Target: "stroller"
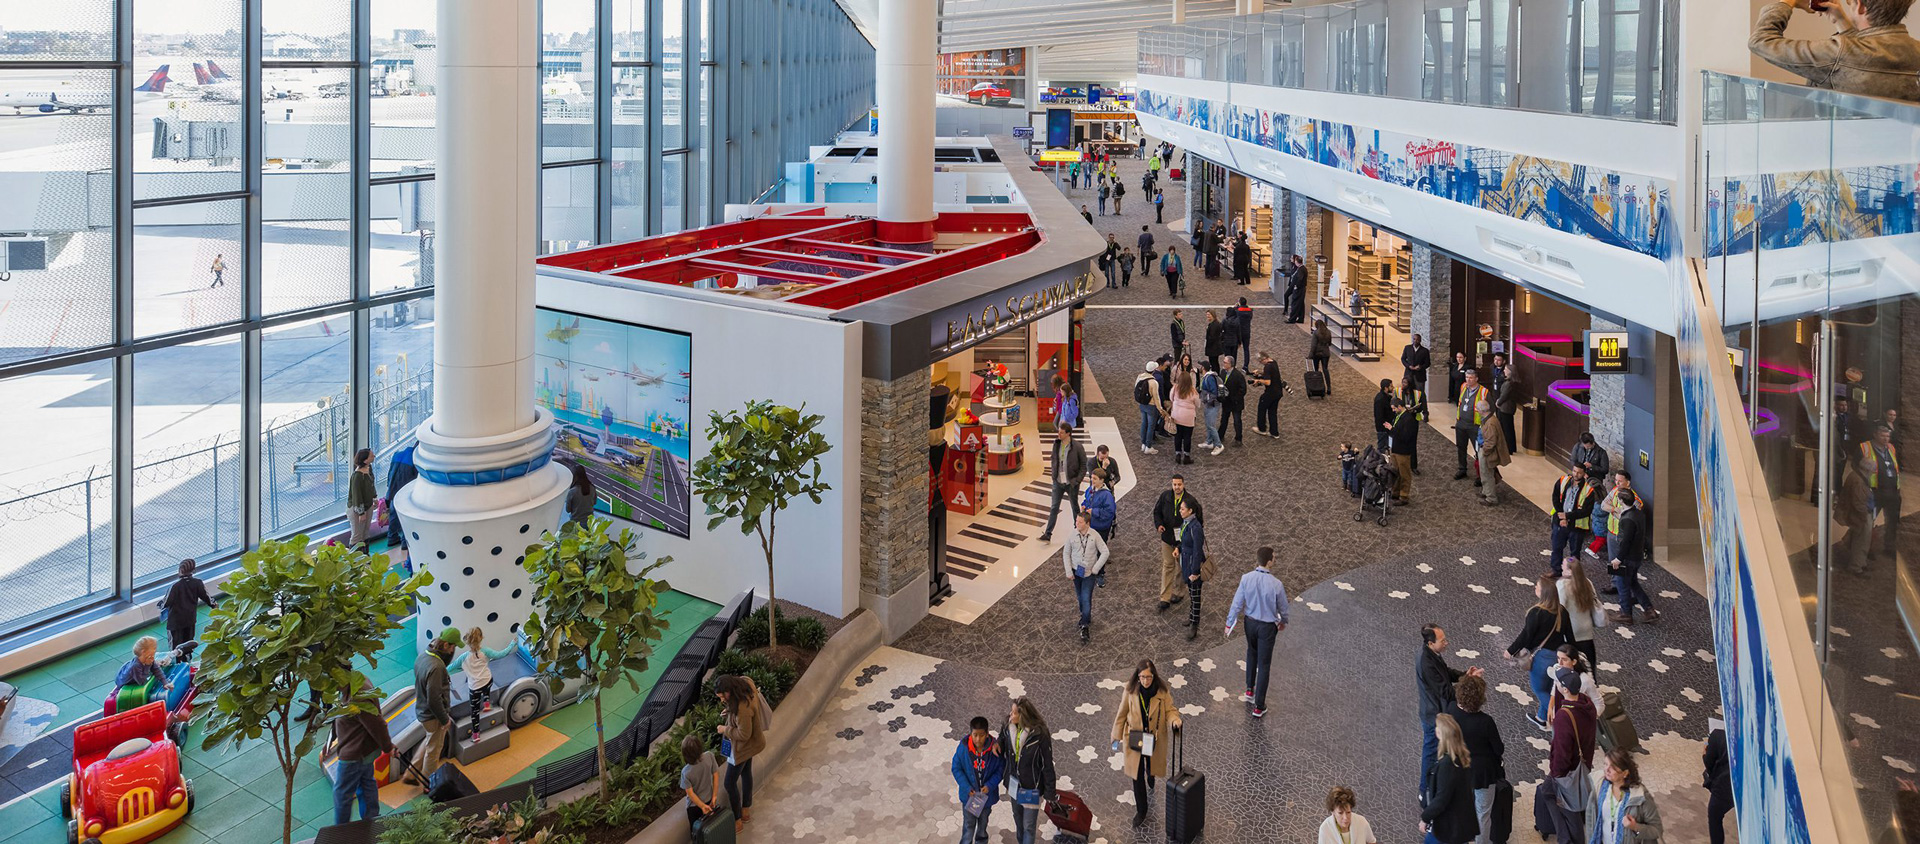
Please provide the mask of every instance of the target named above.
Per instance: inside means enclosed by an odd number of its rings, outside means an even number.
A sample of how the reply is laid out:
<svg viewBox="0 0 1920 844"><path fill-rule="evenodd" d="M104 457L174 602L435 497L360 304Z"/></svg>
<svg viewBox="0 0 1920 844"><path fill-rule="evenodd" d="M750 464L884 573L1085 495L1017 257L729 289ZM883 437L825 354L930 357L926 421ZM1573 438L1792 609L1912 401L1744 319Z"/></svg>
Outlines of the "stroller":
<svg viewBox="0 0 1920 844"><path fill-rule="evenodd" d="M1375 522L1382 527L1388 524L1392 500L1391 493L1397 479L1397 471L1389 460L1375 446L1368 446L1359 459L1358 466L1361 488L1359 507L1354 516L1355 521L1364 521L1369 507L1377 507L1380 512Z"/></svg>

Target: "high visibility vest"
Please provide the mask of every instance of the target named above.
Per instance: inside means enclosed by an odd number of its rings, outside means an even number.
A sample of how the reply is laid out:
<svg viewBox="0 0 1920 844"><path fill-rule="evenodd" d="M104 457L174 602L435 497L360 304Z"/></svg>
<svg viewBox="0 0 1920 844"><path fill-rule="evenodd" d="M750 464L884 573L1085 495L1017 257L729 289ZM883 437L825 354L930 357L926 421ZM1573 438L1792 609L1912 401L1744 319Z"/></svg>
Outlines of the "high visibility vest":
<svg viewBox="0 0 1920 844"><path fill-rule="evenodd" d="M1476 407L1481 400L1487 399L1489 394L1486 387L1480 386L1471 391L1462 390L1460 398L1460 416L1464 418L1470 415L1476 427L1485 421Z"/></svg>
<svg viewBox="0 0 1920 844"><path fill-rule="evenodd" d="M1860 445L1863 466L1872 466L1873 470L1868 475L1868 487L1877 490L1880 474L1875 445L1871 441ZM1899 470L1897 454L1897 449L1889 443L1887 451L1891 465L1894 489L1899 489Z"/></svg>
<svg viewBox="0 0 1920 844"><path fill-rule="evenodd" d="M1423 392L1417 389L1409 389L1403 393L1409 412L1413 412L1417 421L1426 422L1426 414L1424 409L1426 405L1426 400Z"/></svg>
<svg viewBox="0 0 1920 844"><path fill-rule="evenodd" d="M1588 500L1592 492L1592 485L1582 482L1580 486L1580 490L1575 500L1575 507L1579 506ZM1563 502L1566 484L1571 483L1571 475L1564 475L1560 481L1561 498L1555 501L1556 506ZM1590 526L1590 516L1573 520L1572 526L1584 530Z"/></svg>

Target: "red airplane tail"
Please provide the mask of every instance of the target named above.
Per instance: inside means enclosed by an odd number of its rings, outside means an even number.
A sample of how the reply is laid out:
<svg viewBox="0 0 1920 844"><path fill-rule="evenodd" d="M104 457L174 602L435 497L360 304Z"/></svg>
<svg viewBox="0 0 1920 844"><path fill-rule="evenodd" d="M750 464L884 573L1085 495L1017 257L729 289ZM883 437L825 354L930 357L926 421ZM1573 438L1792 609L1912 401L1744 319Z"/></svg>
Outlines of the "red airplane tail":
<svg viewBox="0 0 1920 844"><path fill-rule="evenodd" d="M205 64L211 78L215 80L226 80L231 78L229 74L222 69L212 60L208 59Z"/></svg>
<svg viewBox="0 0 1920 844"><path fill-rule="evenodd" d="M193 63L193 67L197 84L202 85L208 85L212 83L213 79L201 63Z"/></svg>
<svg viewBox="0 0 1920 844"><path fill-rule="evenodd" d="M170 65L162 65L152 73L147 81L133 90L140 92L164 93L166 85L171 81L168 76Z"/></svg>

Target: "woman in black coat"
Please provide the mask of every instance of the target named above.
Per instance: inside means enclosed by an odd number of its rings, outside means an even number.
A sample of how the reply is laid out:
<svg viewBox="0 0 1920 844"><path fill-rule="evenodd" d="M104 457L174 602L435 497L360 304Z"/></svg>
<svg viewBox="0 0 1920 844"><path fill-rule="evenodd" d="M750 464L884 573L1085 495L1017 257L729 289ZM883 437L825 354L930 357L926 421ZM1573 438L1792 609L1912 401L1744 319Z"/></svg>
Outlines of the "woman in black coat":
<svg viewBox="0 0 1920 844"><path fill-rule="evenodd" d="M1440 714L1435 717L1435 732L1438 743L1438 757L1428 774L1422 793L1421 830L1429 834L1427 841L1442 844L1466 844L1473 841L1480 831L1475 808L1471 762L1459 725L1450 715Z"/></svg>
<svg viewBox="0 0 1920 844"><path fill-rule="evenodd" d="M1001 757L1006 761L1003 770L1004 792L1011 801L1017 841L1028 844L1034 840L1039 824L1038 816L1043 803L1056 797L1056 779L1050 732L1029 698L1022 697L1013 702L1006 722L1001 729L998 740Z"/></svg>

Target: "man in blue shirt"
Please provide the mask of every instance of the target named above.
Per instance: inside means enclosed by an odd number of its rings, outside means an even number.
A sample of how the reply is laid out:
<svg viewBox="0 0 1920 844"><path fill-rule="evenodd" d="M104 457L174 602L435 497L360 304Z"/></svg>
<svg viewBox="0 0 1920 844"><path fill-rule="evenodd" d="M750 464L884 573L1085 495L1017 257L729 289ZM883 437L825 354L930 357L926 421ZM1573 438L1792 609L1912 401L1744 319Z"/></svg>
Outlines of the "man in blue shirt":
<svg viewBox="0 0 1920 844"><path fill-rule="evenodd" d="M1274 553L1270 546L1263 546L1257 550L1258 567L1242 576L1231 604L1226 623L1226 633L1230 636L1237 621L1244 612L1246 619L1246 689L1241 699L1253 705L1252 715L1257 718L1263 717L1267 710L1266 699L1269 684L1272 655L1278 632L1285 629L1288 619L1288 599L1283 584L1270 570Z"/></svg>

